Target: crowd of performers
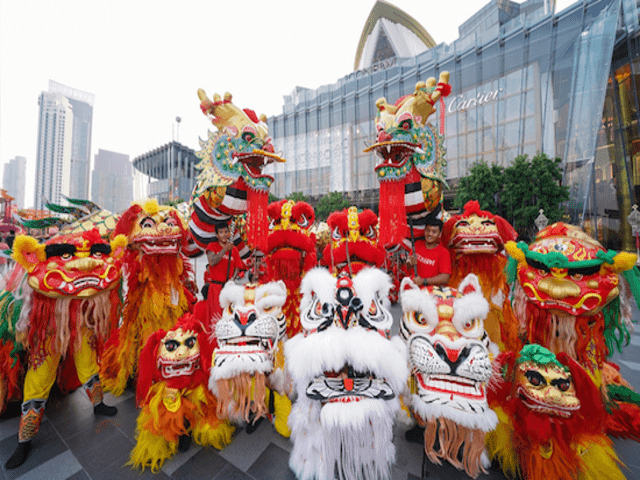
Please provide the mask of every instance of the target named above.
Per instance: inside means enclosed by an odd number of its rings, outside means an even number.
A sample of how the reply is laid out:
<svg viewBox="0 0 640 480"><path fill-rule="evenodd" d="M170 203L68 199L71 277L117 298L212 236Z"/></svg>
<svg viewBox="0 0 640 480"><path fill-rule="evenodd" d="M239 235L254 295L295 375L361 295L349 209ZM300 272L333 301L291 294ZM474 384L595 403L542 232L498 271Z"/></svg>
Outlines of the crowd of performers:
<svg viewBox="0 0 640 480"><path fill-rule="evenodd" d="M439 78L417 83L415 92L391 104L378 99L377 141L367 148L383 157L376 170L381 184L380 214L352 207L332 213L327 220L328 236L324 245L312 231L316 216L309 203L284 200L268 204L271 177L261 172L264 165L284 160L275 153L263 117L234 106L230 93L210 99L200 90L201 109L219 130L202 143L199 183L194 190L188 222L175 209L147 199L133 204L109 231L75 229L42 242L22 234L15 239L11 253L16 265L5 273L0 303L0 411L10 402L22 403L17 449L5 464L9 470L25 463L44 414L47 398L55 382L64 393L83 386L97 415L115 416L118 410L103 403L103 390L118 396L133 388L140 413L129 465L157 473L167 459L195 444L221 449L232 442L236 427L251 433L264 418L293 443L289 466L299 480L389 479L395 459L394 426L400 422L408 440L423 444L425 458L438 465L445 460L474 479L493 466L512 479L623 479L622 465L613 448L610 436L640 440L640 398L609 358L630 342L632 301L640 299L636 254L607 250L577 227L558 222L540 231L532 243L519 242L514 227L471 200L458 215L445 214L440 204L443 176L441 133L425 121L450 90L447 74ZM207 256L203 290L197 290L190 256L199 251ZM403 317L393 319L389 303L399 301Z"/></svg>

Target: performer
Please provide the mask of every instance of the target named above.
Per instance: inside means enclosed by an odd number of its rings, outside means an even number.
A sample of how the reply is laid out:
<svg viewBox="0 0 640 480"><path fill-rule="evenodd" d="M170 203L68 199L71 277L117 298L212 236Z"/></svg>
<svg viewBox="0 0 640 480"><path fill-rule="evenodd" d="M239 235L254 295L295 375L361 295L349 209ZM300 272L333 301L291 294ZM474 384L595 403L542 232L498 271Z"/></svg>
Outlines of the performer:
<svg viewBox="0 0 640 480"><path fill-rule="evenodd" d="M220 293L223 287L226 282L235 278L239 270L244 269L245 265L240 258L238 251L231 240L231 235L229 227L226 223L217 223L215 228L218 241L210 243L207 247L206 253L208 262L208 266L205 276L205 281L209 286L207 290L207 322L211 321L212 317L216 320L221 317L222 311L219 300Z"/></svg>
<svg viewBox="0 0 640 480"><path fill-rule="evenodd" d="M415 284L420 287L431 285L446 286L452 273L450 255L446 248L440 244L440 238L442 233L443 223L440 219L430 218L427 223L424 233L424 240L418 240L415 245L415 254L409 258L410 265L417 265L417 275L414 280Z"/></svg>
<svg viewBox="0 0 640 480"><path fill-rule="evenodd" d="M22 312L16 329L29 351L29 366L24 382L24 390L17 448L6 464L6 469L13 469L23 464L30 450L32 440L38 432L50 391L56 379L59 361L65 357L69 360L60 374L67 377L75 376L67 369L76 367L77 377L91 400L95 415L114 416L118 409L104 404L96 351L117 323L119 300L118 288L121 277L121 260L127 240L120 234L109 244L101 238L97 228L86 232L55 237L43 245L39 245L36 239L28 236L17 236L14 246L14 258L27 271L28 285L34 290L28 304L30 310Z"/></svg>

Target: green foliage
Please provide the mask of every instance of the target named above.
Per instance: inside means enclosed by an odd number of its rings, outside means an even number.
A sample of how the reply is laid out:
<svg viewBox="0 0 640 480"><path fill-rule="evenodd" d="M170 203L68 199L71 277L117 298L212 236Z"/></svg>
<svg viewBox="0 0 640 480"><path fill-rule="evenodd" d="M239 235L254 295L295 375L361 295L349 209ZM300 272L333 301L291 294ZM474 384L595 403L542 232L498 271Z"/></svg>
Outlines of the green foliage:
<svg viewBox="0 0 640 480"><path fill-rule="evenodd" d="M274 195L270 192L269 193L269 204L274 203L279 201L280 199Z"/></svg>
<svg viewBox="0 0 640 480"><path fill-rule="evenodd" d="M501 189L503 172L502 168L495 164L489 165L483 161L478 161L472 165L469 171L469 175L460 179L459 188L456 196L454 200L454 207L460 209L470 200L477 200L483 210L487 210L495 213L498 206L496 199Z"/></svg>
<svg viewBox="0 0 640 480"><path fill-rule="evenodd" d="M181 198L176 198L174 199L170 199L166 201L165 201L163 205L174 207L179 204L185 201Z"/></svg>
<svg viewBox="0 0 640 480"><path fill-rule="evenodd" d="M526 155L518 155L512 164L504 169L494 164L490 166L484 161L477 162L470 168L468 176L461 179L458 192L454 201L454 207L462 208L467 201L475 199L479 201L481 208L501 216L511 223L520 234L533 237L537 230L534 222L541 208L551 224L562 219L561 204L569 200L569 188L561 185L562 177L561 158L550 159L546 154L540 152L531 159Z"/></svg>
<svg viewBox="0 0 640 480"><path fill-rule="evenodd" d="M334 212L350 207L348 199L344 197L342 193L334 191L329 193L321 198L318 202L315 210L317 221L326 221L329 215Z"/></svg>
<svg viewBox="0 0 640 480"><path fill-rule="evenodd" d="M300 192L294 192L287 196L286 197L287 200L291 200L295 202L304 202L309 203L309 197L307 197L304 193Z"/></svg>

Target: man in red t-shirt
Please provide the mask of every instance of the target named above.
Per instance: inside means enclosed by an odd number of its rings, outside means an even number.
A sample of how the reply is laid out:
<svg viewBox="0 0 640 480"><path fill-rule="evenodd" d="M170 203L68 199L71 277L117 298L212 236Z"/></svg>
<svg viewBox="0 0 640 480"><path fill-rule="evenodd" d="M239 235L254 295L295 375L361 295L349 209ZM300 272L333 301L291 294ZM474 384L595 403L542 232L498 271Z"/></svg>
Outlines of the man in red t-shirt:
<svg viewBox="0 0 640 480"><path fill-rule="evenodd" d="M452 273L450 255L447 249L440 244L440 237L442 232L443 222L436 218L428 220L426 226L424 234L424 240L419 240L415 242L415 256L412 255L408 260L411 265L417 265L417 275L414 279L414 283L420 287L424 286L433 285L446 286Z"/></svg>
<svg viewBox="0 0 640 480"><path fill-rule="evenodd" d="M221 316L222 312L219 302L219 295L225 283L230 280L234 279L238 271L244 268L244 264L240 258L238 251L231 240L231 234L227 224L217 224L215 228L218 241L210 243L207 247L206 252L208 263L208 268L205 275L205 283L209 284L207 295L207 319L210 320L215 317L215 322Z"/></svg>

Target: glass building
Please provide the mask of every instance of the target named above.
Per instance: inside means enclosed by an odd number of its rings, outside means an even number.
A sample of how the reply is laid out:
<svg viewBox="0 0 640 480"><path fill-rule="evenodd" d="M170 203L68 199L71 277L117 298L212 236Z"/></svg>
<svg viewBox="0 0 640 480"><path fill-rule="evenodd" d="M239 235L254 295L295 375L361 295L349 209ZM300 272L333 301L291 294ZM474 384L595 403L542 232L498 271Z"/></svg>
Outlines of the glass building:
<svg viewBox="0 0 640 480"><path fill-rule="evenodd" d="M379 185L373 167L379 162L373 153L362 152L375 138L375 100L384 96L391 103L414 90L415 83L449 70L452 93L446 98L445 139L448 166L447 181L453 189L445 192L445 207L453 198L457 182L478 159L506 166L519 154L535 155L538 151L563 159L564 183L570 187L570 200L565 206L565 221L580 225L611 249L634 248L627 216L640 195L640 135L638 131L640 55L638 0L582 0L557 13L552 1L530 0L520 4L503 0L493 0L459 27L460 38L450 45L429 46L429 35L410 17L386 2L377 1L364 28L353 72L334 83L312 90L298 87L286 98L282 114L268 119L275 146L288 161L268 168L275 179L271 192L281 198L298 191L315 198L332 191L346 192L353 204L377 210ZM407 57L409 49L423 50ZM430 119L437 124L440 115L436 113Z"/></svg>

